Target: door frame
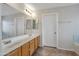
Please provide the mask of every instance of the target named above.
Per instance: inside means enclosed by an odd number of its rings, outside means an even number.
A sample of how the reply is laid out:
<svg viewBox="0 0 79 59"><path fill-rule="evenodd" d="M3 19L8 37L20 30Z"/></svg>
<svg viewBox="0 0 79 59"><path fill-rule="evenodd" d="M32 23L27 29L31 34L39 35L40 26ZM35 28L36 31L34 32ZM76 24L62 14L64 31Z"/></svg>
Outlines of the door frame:
<svg viewBox="0 0 79 59"><path fill-rule="evenodd" d="M56 13L53 12L52 13L48 13L42 14L42 22L41 20L42 24L41 23L42 28L41 26L42 31L42 35L43 35L43 30L42 27L43 29L42 23L43 25L43 16L50 14L55 14L56 16L56 48L58 48L58 39L59 41L58 36L58 13L54 12ZM42 37L42 48L44 46L43 41L44 43L44 38Z"/></svg>

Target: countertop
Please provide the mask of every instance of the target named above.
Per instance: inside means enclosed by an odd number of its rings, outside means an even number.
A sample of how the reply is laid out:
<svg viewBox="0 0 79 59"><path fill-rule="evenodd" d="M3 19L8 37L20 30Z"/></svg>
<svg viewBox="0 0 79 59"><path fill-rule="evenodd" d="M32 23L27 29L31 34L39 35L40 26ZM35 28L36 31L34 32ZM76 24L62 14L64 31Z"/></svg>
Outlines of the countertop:
<svg viewBox="0 0 79 59"><path fill-rule="evenodd" d="M34 38L40 35L39 33L34 33L28 37L26 36L28 35L24 35L12 38L12 39L14 42L10 44L2 46L0 52L0 56L3 56L14 50L19 47L28 42Z"/></svg>

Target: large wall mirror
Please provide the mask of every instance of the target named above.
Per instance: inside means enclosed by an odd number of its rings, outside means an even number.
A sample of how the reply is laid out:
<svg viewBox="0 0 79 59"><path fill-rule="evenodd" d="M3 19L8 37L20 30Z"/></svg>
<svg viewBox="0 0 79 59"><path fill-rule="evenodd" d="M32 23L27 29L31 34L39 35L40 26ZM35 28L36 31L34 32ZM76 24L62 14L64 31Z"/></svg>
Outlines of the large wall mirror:
<svg viewBox="0 0 79 59"><path fill-rule="evenodd" d="M2 39L6 39L18 36L25 35L31 33L32 33L33 30L37 30L38 28L38 20L37 19L33 19L32 17L25 15L25 14L18 11L6 4L2 4L2 12L3 12L1 17L2 27ZM7 11L7 12L6 13L6 11Z"/></svg>

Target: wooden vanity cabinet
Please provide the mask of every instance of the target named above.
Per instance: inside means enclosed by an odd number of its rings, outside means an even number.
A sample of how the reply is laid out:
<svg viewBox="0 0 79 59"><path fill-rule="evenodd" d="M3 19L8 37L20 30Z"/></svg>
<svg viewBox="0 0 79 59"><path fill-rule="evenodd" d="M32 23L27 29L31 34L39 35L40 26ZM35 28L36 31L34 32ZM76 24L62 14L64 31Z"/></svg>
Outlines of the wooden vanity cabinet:
<svg viewBox="0 0 79 59"><path fill-rule="evenodd" d="M30 41L30 56L33 55L34 51L35 51L34 44L34 39Z"/></svg>
<svg viewBox="0 0 79 59"><path fill-rule="evenodd" d="M17 48L11 52L6 55L7 56L32 56L33 54L37 49L40 45L40 36L37 36L37 37L28 42L21 46L22 47Z"/></svg>
<svg viewBox="0 0 79 59"><path fill-rule="evenodd" d="M40 36L37 36L37 37L31 40L30 43L30 48L29 46L30 52L30 56L33 55L33 54L37 49L40 45Z"/></svg>
<svg viewBox="0 0 79 59"><path fill-rule="evenodd" d="M37 39L38 43L37 41L37 47L40 47L40 36L38 36Z"/></svg>
<svg viewBox="0 0 79 59"><path fill-rule="evenodd" d="M37 37L34 39L35 41L34 45L35 43L35 50L37 50L38 46L38 38Z"/></svg>
<svg viewBox="0 0 79 59"><path fill-rule="evenodd" d="M29 56L29 43L30 42L26 43L21 47L22 51L22 56Z"/></svg>
<svg viewBox="0 0 79 59"><path fill-rule="evenodd" d="M6 55L7 56L21 56L21 47L20 47L16 49Z"/></svg>
<svg viewBox="0 0 79 59"><path fill-rule="evenodd" d="M35 50L37 50L37 49L40 45L40 36L39 36L35 38Z"/></svg>

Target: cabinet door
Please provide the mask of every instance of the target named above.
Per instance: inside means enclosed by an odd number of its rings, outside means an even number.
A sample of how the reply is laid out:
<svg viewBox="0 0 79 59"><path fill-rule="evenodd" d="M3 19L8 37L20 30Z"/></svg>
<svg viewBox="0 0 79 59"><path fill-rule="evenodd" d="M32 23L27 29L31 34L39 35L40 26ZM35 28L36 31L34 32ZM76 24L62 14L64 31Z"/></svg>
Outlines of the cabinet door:
<svg viewBox="0 0 79 59"><path fill-rule="evenodd" d="M21 48L18 48L8 54L5 56L21 56Z"/></svg>
<svg viewBox="0 0 79 59"><path fill-rule="evenodd" d="M38 48L40 45L40 36L38 36L37 39L38 42L37 43Z"/></svg>
<svg viewBox="0 0 79 59"><path fill-rule="evenodd" d="M29 42L25 44L22 46L22 56L29 56Z"/></svg>
<svg viewBox="0 0 79 59"><path fill-rule="evenodd" d="M38 38L36 36L35 41L35 51L38 47Z"/></svg>
<svg viewBox="0 0 79 59"><path fill-rule="evenodd" d="M34 39L30 41L30 57L34 52Z"/></svg>

